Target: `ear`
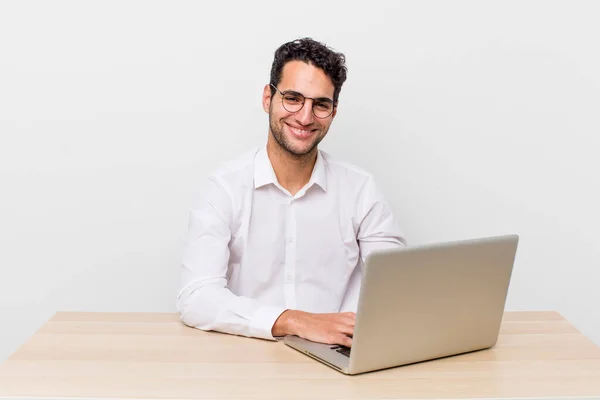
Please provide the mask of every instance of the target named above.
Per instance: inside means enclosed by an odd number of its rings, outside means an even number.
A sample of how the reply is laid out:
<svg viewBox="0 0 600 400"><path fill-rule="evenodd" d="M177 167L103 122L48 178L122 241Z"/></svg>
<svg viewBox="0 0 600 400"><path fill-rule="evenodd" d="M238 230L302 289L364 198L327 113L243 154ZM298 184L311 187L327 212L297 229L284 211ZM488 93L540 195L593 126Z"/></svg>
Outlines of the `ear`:
<svg viewBox="0 0 600 400"><path fill-rule="evenodd" d="M262 102L263 108L266 113L269 113L270 106L271 100L271 88L270 84L266 84L263 90Z"/></svg>
<svg viewBox="0 0 600 400"><path fill-rule="evenodd" d="M337 105L336 105L331 116L332 120L334 119L337 113L338 108Z"/></svg>

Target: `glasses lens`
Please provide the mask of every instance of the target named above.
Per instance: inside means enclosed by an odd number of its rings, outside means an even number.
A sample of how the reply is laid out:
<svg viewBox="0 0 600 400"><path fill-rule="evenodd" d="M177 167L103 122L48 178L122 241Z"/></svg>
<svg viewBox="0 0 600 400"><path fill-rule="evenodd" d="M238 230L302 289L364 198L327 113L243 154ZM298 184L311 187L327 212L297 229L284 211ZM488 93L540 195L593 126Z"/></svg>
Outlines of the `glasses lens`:
<svg viewBox="0 0 600 400"><path fill-rule="evenodd" d="M313 111L315 115L319 118L325 118L332 114L333 110L333 105L331 102L325 101L315 101L313 105Z"/></svg>
<svg viewBox="0 0 600 400"><path fill-rule="evenodd" d="M304 97L298 94L292 93L288 93L283 95L282 99L284 108L289 112L297 112L303 107L304 103Z"/></svg>

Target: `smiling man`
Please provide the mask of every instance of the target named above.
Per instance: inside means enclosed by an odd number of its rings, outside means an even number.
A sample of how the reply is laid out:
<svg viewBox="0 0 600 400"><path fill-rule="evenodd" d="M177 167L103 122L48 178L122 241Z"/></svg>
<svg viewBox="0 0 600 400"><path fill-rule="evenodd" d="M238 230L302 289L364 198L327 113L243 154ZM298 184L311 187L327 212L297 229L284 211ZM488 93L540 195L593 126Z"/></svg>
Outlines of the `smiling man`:
<svg viewBox="0 0 600 400"><path fill-rule="evenodd" d="M267 144L224 165L209 177L191 210L188 241L182 262L182 285L176 304L182 322L195 328L268 339L286 335L295 335L317 342L351 346L362 269L367 255L374 250L405 246L405 240L388 205L376 187L370 174L359 168L337 160L319 149L318 145L326 135L338 111L338 98L346 76L345 56L309 38L288 42L276 50L269 83L265 85L262 98L263 107L270 117Z"/></svg>

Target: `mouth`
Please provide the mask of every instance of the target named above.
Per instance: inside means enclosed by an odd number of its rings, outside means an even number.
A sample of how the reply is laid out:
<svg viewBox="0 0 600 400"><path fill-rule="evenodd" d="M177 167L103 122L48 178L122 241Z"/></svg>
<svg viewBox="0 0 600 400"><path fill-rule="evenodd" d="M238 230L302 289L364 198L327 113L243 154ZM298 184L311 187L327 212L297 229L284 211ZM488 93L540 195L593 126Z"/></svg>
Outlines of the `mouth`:
<svg viewBox="0 0 600 400"><path fill-rule="evenodd" d="M312 137L317 130L315 129L305 129L297 127L292 126L286 123L286 125L291 134L296 138L302 140Z"/></svg>

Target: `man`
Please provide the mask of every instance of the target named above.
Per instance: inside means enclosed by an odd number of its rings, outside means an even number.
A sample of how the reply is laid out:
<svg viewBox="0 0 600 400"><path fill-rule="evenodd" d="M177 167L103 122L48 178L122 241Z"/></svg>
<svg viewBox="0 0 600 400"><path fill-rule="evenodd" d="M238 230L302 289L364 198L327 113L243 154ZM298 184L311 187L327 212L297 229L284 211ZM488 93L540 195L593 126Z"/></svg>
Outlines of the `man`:
<svg viewBox="0 0 600 400"><path fill-rule="evenodd" d="M317 342L351 346L362 266L368 253L374 250L403 246L405 241L388 206L376 188L372 177L361 169L336 160L316 147L326 135L337 113L340 90L346 78L345 56L309 38L285 43L276 51L269 84L265 85L262 98L263 108L269 115L269 132L266 146L253 151L225 165L210 176L190 213L189 240L182 261L182 288L176 301L182 322L195 328L268 339L286 335L295 335Z"/></svg>

